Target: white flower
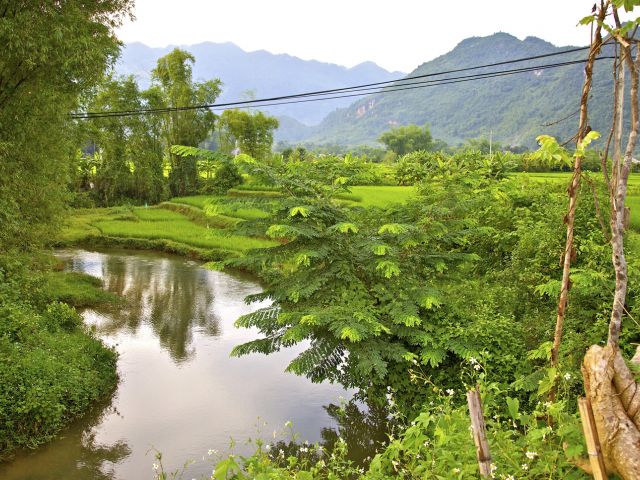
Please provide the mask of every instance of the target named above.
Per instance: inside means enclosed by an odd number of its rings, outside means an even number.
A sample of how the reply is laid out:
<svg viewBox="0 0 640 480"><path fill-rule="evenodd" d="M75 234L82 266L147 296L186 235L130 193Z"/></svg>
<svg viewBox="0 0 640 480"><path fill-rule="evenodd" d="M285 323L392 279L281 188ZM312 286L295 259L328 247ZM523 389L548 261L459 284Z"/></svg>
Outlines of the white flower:
<svg viewBox="0 0 640 480"><path fill-rule="evenodd" d="M537 456L537 452L533 451L528 451L525 453L526 457L530 460L532 460Z"/></svg>
<svg viewBox="0 0 640 480"><path fill-rule="evenodd" d="M209 449L208 451L208 455L210 456L218 453L217 450L213 449Z"/></svg>
<svg viewBox="0 0 640 480"><path fill-rule="evenodd" d="M473 365L477 364L478 362L476 358L472 357L470 357L469 360L469 362Z"/></svg>
<svg viewBox="0 0 640 480"><path fill-rule="evenodd" d="M447 389L446 392L449 396L453 396L455 392L453 389Z"/></svg>
<svg viewBox="0 0 640 480"><path fill-rule="evenodd" d="M505 480L515 480L515 477L513 475L509 475L505 477Z"/></svg>
<svg viewBox="0 0 640 480"><path fill-rule="evenodd" d="M153 469L154 471L158 471L159 467L160 466L156 463L153 463Z"/></svg>
<svg viewBox="0 0 640 480"><path fill-rule="evenodd" d="M572 377L570 373L568 371L564 376L565 380L569 381Z"/></svg>
<svg viewBox="0 0 640 480"><path fill-rule="evenodd" d="M265 446L265 450L268 451L271 449L271 445L267 444Z"/></svg>
<svg viewBox="0 0 640 480"><path fill-rule="evenodd" d="M481 368L481 365L476 363L473 368L477 371L481 370L482 366Z"/></svg>
<svg viewBox="0 0 640 480"><path fill-rule="evenodd" d="M284 457L284 453L283 449L279 449L279 453L278 451L279 456L280 456Z"/></svg>
<svg viewBox="0 0 640 480"><path fill-rule="evenodd" d="M461 472L460 468L457 468L457 467L453 469L454 474L455 473L459 473Z"/></svg>
<svg viewBox="0 0 640 480"><path fill-rule="evenodd" d="M524 471L528 470L529 466L528 464L524 463L521 466L522 470L526 470Z"/></svg>

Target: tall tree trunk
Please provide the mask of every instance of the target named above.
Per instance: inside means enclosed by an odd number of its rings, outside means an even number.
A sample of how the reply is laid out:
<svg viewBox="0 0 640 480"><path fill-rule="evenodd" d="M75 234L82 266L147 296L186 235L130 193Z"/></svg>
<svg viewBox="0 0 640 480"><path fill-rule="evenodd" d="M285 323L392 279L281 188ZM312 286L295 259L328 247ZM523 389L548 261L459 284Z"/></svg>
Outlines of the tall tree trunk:
<svg viewBox="0 0 640 480"><path fill-rule="evenodd" d="M580 184L582 156L576 156L573 174L568 190L569 200L569 208L565 220L567 230L565 248L563 254L563 271L560 296L558 301L557 314L553 345L551 353L551 361L552 367L558 367L559 353L561 343L570 287L570 273L574 239L574 226L578 192ZM600 8L594 34L592 40L588 58L585 68L585 79L583 84L580 107L580 114L577 138L577 143L581 142L589 131L588 120L588 99L592 84L593 66L602 46L601 25L605 17L609 4L608 0ZM551 392L550 397L555 399L555 387Z"/></svg>

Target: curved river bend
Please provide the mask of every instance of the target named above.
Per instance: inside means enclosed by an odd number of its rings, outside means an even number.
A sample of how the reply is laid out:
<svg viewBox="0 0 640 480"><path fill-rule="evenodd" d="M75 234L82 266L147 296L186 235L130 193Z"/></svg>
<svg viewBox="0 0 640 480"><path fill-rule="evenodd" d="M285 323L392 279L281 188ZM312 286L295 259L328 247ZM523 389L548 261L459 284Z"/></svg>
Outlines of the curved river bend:
<svg viewBox="0 0 640 480"><path fill-rule="evenodd" d="M99 337L118 350L120 383L109 404L100 406L64 431L60 438L33 452L21 453L12 463L0 464L0 478L7 480L144 479L153 477L153 448L163 452L163 462L169 471L179 468L189 459L196 461L185 470L184 479L210 474L213 457L206 455L210 448L223 454L229 451L230 438L236 441L235 453L247 453L253 449L246 444L247 439L259 437L272 442L274 429L280 433L289 419L301 438L314 442L336 434L330 430L337 426L324 407L352 394L335 385L314 383L283 371L297 351L284 351L269 356L255 355L239 358L229 358L233 346L256 337L256 331L235 328L233 324L238 317L258 307L244 304L244 296L260 291L259 285L247 277L203 269L196 263L182 258L146 252L109 251L104 253L68 249L57 254L69 270L85 272L103 279L105 288L126 298L125 306L98 311L88 310L83 313L86 323L94 327Z"/></svg>

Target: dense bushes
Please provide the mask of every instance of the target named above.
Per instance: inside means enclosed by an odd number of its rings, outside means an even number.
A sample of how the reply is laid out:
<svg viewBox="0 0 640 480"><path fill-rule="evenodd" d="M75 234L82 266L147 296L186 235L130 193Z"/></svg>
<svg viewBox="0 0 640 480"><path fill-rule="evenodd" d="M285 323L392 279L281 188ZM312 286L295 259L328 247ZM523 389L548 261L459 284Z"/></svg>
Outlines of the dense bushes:
<svg viewBox="0 0 640 480"><path fill-rule="evenodd" d="M85 411L97 399L109 394L116 385L116 354L85 330L80 316L72 307L54 300L56 293L70 294L69 283L56 278L56 285L50 285L44 276L28 272L21 264L24 258L10 260L6 257L0 257L0 459L6 458L17 447L32 448L48 440L72 419ZM88 301L87 282L83 280L80 292L76 291L74 298ZM104 296L97 294L92 298L105 300Z"/></svg>

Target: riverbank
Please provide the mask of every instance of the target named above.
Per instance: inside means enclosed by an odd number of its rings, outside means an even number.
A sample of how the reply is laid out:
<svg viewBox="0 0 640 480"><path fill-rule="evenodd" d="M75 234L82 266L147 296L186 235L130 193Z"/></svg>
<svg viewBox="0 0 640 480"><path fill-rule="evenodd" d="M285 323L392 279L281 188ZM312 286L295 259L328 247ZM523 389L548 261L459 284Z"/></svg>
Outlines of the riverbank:
<svg viewBox="0 0 640 480"><path fill-rule="evenodd" d="M44 479L89 480L152 478L154 458L151 446L163 452L163 463L168 469L177 470L188 460L193 460L183 478L208 478L218 455L206 454L214 449L220 454L250 455L255 447L246 440L261 438L266 442L273 443L272 431L277 430L281 439L288 439L287 421L302 441L321 442L326 431L335 432L341 419L333 412L342 397L349 398L352 393L335 384L315 384L305 378L285 372L286 365L300 352L295 347L271 356L256 355L242 358L229 357L236 344L255 338L255 331L234 327L237 318L267 303L247 305L244 300L247 296L263 290L251 275L205 270L196 262L176 256L146 251L109 250L91 251L69 249L55 252L69 270L99 275L106 290L125 300L122 305L83 312L84 321L104 343L118 350L119 383L111 402L97 402L90 412L75 421L52 441L34 451L21 451L12 462L0 465L0 477L4 480ZM236 445L230 448L231 437Z"/></svg>
<svg viewBox="0 0 640 480"><path fill-rule="evenodd" d="M82 319L73 306L92 306L119 301L118 297L103 291L99 280L87 275L51 271L46 263L35 265L32 259L19 255L11 256L0 256L0 461L7 460L18 449L32 449L54 438L59 431L89 409L96 401L109 397L117 386L116 352L102 343L83 323Z"/></svg>

